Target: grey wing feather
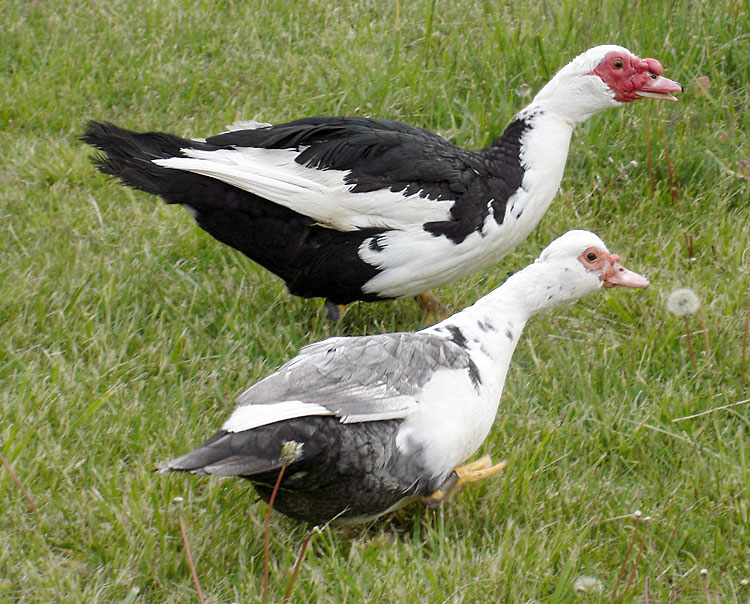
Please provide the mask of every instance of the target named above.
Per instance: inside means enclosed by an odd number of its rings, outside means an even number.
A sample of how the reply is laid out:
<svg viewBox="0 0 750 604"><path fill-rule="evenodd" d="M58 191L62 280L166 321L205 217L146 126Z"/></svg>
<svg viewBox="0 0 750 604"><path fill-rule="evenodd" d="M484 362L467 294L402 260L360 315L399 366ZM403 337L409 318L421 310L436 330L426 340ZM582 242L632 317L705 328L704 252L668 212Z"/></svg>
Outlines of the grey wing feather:
<svg viewBox="0 0 750 604"><path fill-rule="evenodd" d="M271 404L283 401L299 401L321 405L343 421L364 421L403 417L416 402L415 397L438 369L465 369L472 365L468 353L453 342L435 334L409 333L393 333L373 336L332 338L303 348L298 355L271 375L252 386L238 397L239 406L254 404Z"/></svg>

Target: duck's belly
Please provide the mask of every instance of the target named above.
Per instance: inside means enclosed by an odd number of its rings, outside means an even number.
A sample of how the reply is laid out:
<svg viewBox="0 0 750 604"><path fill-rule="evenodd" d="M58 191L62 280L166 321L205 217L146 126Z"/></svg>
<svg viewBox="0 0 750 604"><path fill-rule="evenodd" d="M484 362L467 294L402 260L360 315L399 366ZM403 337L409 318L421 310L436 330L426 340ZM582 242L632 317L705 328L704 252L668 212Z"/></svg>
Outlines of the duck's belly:
<svg viewBox="0 0 750 604"><path fill-rule="evenodd" d="M299 490L279 490L275 499L273 509L289 517L314 524L330 522L334 524L356 524L368 521L400 508L414 500L415 495L406 495L399 489L385 488L382 482L371 476L363 476L345 478L339 476L330 483L317 489ZM254 483L255 489L263 500L268 502L272 492L272 487L266 484Z"/></svg>
<svg viewBox="0 0 750 604"><path fill-rule="evenodd" d="M389 420L348 424L341 424L336 417L308 417L296 421L305 422L302 459L287 468L273 506L276 511L293 518L317 524L332 521L340 523L360 522L382 515L411 501L416 495L429 494L437 487L438 479L425 474L421 460L411 459L401 454L395 445L395 436L403 420ZM275 470L263 474L245 477L252 481L261 498L268 501L279 473ZM286 423L291 427L295 420Z"/></svg>

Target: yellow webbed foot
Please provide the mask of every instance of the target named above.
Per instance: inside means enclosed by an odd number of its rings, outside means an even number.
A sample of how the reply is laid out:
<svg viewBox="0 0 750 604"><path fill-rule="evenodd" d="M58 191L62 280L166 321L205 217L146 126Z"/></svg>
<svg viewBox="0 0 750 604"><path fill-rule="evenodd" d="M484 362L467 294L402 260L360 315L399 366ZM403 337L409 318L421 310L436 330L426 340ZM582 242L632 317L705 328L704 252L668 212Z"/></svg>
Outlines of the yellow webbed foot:
<svg viewBox="0 0 750 604"><path fill-rule="evenodd" d="M463 489L467 484L481 480L493 475L504 469L508 463L506 460L493 465L490 456L484 456L476 460L455 468L443 484L435 491L427 497L420 497L421 502L426 506L432 508L439 506L445 499Z"/></svg>

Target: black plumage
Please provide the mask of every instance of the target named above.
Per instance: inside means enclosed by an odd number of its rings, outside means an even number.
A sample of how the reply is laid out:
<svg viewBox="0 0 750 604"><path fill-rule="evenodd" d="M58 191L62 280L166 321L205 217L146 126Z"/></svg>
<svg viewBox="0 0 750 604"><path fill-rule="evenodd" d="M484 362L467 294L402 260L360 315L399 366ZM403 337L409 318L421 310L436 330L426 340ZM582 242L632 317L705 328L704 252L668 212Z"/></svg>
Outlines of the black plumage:
<svg viewBox="0 0 750 604"><path fill-rule="evenodd" d="M378 269L358 259L357 250L364 240L385 230L373 228L342 232L319 226L309 217L213 178L163 167L153 163L153 159L185 156L180 149L189 148L212 150L232 147L228 141L222 144L198 142L163 133L137 133L106 123L90 122L82 140L105 153L95 161L100 172L118 177L124 184L160 196L169 204L184 204L192 209L198 225L218 240L238 250L282 278L293 295L309 298L326 297L336 304L346 304L355 300L375 301L381 298L376 294L364 294L360 285L376 274Z"/></svg>
<svg viewBox="0 0 750 604"><path fill-rule="evenodd" d="M268 127L226 132L199 142L160 132L137 133L107 123L89 122L82 140L105 153L94 161L101 172L118 177L124 184L162 197L167 203L189 205L199 226L220 241L236 249L282 278L293 295L326 298L335 304L388 299L392 297L362 291L362 286L383 269L360 259L358 251L362 243L370 238L370 249L376 250L378 236L389 229L373 227L346 231L319 226L312 218L211 177L159 166L151 160L185 156L183 149L210 151L250 147L268 149L294 149L300 151L295 161L310 168L344 170L353 195L385 189L404 195L416 194L433 200L455 200L448 220L426 222L422 228L436 237L445 237L459 244L471 233L480 230L491 205L496 222L502 223L508 197L520 186L523 173L519 159L521 137L529 124L517 118L491 146L479 151L462 149L429 131L394 121L354 117L316 117Z"/></svg>
<svg viewBox="0 0 750 604"><path fill-rule="evenodd" d="M223 429L194 451L169 463L164 469L242 477L251 481L262 499L268 501L282 465L282 450L287 443L295 443L299 455L285 469L274 504L276 510L290 517L313 523L322 523L334 519L340 522L360 520L375 516L409 496L427 496L440 486L433 480L414 481L412 476L424 474L417 455L409 459L399 452L395 444L395 437L402 420L389 420L342 425L337 417L306 417L272 424L239 433L228 433Z"/></svg>

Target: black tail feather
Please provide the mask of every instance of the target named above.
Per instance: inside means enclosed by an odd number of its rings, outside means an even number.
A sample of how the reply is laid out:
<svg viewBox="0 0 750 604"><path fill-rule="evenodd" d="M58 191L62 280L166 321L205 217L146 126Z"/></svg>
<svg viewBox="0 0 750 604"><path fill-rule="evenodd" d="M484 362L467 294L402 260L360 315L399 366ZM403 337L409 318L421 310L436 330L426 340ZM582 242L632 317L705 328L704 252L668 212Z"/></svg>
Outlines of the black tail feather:
<svg viewBox="0 0 750 604"><path fill-rule="evenodd" d="M126 185L149 193L163 196L167 194L175 172L154 164L152 160L184 156L182 148L215 149L217 147L199 142L160 132L139 133L122 128L110 123L90 121L87 125L81 140L103 152L93 159L94 163L100 172L117 177ZM169 198L167 202L175 202Z"/></svg>
<svg viewBox="0 0 750 604"><path fill-rule="evenodd" d="M104 122L90 121L81 139L101 152L92 160L100 172L113 176L126 185L160 197L168 204L180 204L190 207L198 225L218 240L238 250L283 279L292 294L307 297L325 297L340 305L356 300L380 300L378 294L364 294L360 287L377 273L378 269L359 259L358 251L364 240L380 233L384 229L374 228L343 232L319 226L309 217L217 179L187 171L158 166L154 159L186 156L183 150L189 148L209 151L232 146L233 140L204 142L187 139L161 132L138 133Z"/></svg>

